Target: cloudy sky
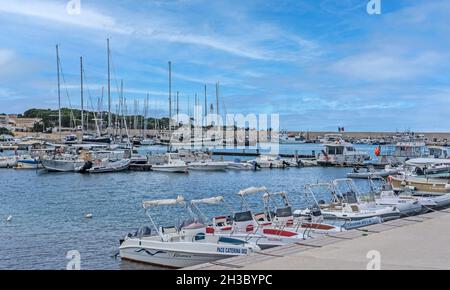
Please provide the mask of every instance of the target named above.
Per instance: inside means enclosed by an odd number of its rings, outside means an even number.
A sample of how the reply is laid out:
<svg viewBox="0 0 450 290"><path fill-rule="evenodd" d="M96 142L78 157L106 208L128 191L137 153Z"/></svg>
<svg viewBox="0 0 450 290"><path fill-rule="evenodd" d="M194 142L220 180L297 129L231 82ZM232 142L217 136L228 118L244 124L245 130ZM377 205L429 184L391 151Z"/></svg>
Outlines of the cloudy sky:
<svg viewBox="0 0 450 290"><path fill-rule="evenodd" d="M450 0L381 0L382 15L369 15L366 10L367 0L251 0L247 1L223 0L208 1L200 0L81 0L81 14L67 13L67 0L0 0L0 113L19 113L31 107L57 108L55 44L59 44L64 77L62 102L64 106L79 108L79 57L84 56L87 93L96 105L107 76L106 37L111 39L113 68L112 95L116 104L118 83L123 79L125 94L131 106L134 99L139 99L142 105L146 94L150 94L151 113L158 116L167 115L167 61L173 62L173 89L180 92L180 107L187 112L188 98L192 106L195 93L202 95L204 83L208 84L208 95L212 100L215 81L220 81L223 106L227 113L279 113L282 128L293 130L335 130L342 125L349 131L389 131L410 129L420 131L450 131Z"/></svg>

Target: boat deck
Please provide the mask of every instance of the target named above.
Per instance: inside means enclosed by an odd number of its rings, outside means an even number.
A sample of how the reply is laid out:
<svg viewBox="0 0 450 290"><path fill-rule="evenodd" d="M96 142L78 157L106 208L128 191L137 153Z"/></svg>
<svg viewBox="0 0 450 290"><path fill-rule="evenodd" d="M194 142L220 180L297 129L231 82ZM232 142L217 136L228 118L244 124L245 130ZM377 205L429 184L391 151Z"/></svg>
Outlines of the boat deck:
<svg viewBox="0 0 450 290"><path fill-rule="evenodd" d="M329 235L305 241L300 244L288 245L269 249L262 252L243 257L236 257L186 268L186 270L276 270L310 269L346 269L365 270L370 260L366 257L370 251L379 251L381 260L381 269L450 269L450 249L448 245L450 238L450 209L437 212L395 220L350 231Z"/></svg>

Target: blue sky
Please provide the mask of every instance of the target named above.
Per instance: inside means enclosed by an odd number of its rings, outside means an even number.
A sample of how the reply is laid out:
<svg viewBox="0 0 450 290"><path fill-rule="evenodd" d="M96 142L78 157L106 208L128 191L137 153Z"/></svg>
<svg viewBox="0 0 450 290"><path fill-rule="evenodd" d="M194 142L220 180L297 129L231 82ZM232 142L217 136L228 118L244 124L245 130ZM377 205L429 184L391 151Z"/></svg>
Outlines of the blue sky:
<svg viewBox="0 0 450 290"><path fill-rule="evenodd" d="M71 15L66 12L66 0L56 1L0 0L0 112L18 113L32 107L57 108L55 44L59 44L67 91L73 108L79 106L79 57L84 56L87 86L94 103L100 95L101 87L106 85L106 38L110 36L113 60L113 99L117 99L116 81L124 80L125 92L131 110L133 99L143 100L148 92L150 96L151 113L158 116L167 115L167 61L173 62L173 91L180 91L180 106L187 111L188 96L192 104L195 93L203 96L203 84L208 83L208 95L212 100L215 81L220 81L223 102L228 113L280 113L281 127L290 130L336 130L339 125L350 131L389 131L410 129L420 131L447 131L450 126L450 2L423 0L381 0L382 15L368 15L366 11L367 0L284 0L214 1L192 0L119 1L81 0L81 15ZM69 107L69 98L63 94L63 105Z"/></svg>

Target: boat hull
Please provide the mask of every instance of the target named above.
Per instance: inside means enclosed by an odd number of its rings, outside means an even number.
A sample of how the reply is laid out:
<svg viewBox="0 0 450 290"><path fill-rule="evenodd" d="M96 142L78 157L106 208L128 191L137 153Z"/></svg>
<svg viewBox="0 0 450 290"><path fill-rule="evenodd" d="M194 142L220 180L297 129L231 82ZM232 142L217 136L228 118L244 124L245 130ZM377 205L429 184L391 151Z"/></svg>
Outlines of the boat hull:
<svg viewBox="0 0 450 290"><path fill-rule="evenodd" d="M188 170L187 166L166 166L162 165L162 166L157 165L153 165L152 168L153 171L161 172L178 173L186 173Z"/></svg>
<svg viewBox="0 0 450 290"><path fill-rule="evenodd" d="M81 167L86 163L83 161L76 161L56 160L42 160L42 165L47 171L52 172L75 172L77 168Z"/></svg>
<svg viewBox="0 0 450 290"><path fill-rule="evenodd" d="M0 160L0 168L11 168L17 165L16 160L15 160L11 158L6 158L8 159L4 159Z"/></svg>
<svg viewBox="0 0 450 290"><path fill-rule="evenodd" d="M407 216L416 215L422 213L423 209L422 205L421 203L417 201L407 200L402 200L398 198L394 198L390 199L377 199L376 201L377 205L384 206L395 206L399 211L402 216Z"/></svg>
<svg viewBox="0 0 450 290"><path fill-rule="evenodd" d="M201 164L193 163L188 165L188 169L190 170L201 171L225 171L227 168L228 164L226 163L218 163L220 164L209 163Z"/></svg>
<svg viewBox="0 0 450 290"><path fill-rule="evenodd" d="M215 261L222 258L226 258L226 256L221 257L219 256L210 254L186 253L174 251L162 251L157 249L138 247L128 247L120 249L120 255L122 259L134 261L144 263L172 268L181 268L188 267L204 263Z"/></svg>
<svg viewBox="0 0 450 290"><path fill-rule="evenodd" d="M229 165L228 163L227 169L232 170L253 170L257 168L257 167L251 164L245 163L230 163Z"/></svg>
<svg viewBox="0 0 450 290"><path fill-rule="evenodd" d="M446 180L437 180L421 178L411 178L391 177L391 182L392 186L395 191L401 191L406 186L413 187L415 191L420 192L425 192L433 194L440 195L450 193L450 187Z"/></svg>
<svg viewBox="0 0 450 290"><path fill-rule="evenodd" d="M376 217L379 217L386 221L400 218L401 216L400 211L397 209L393 210L387 210L373 211L357 213L352 213L336 211L337 212L322 210L322 213L325 219L329 219L332 220L336 219L341 220L359 220Z"/></svg>
<svg viewBox="0 0 450 290"><path fill-rule="evenodd" d="M241 240L233 239L227 239L233 241L227 242L220 242L220 238L216 239L212 237L215 242L206 242L196 241L194 237L183 237L184 241L180 241L175 237L170 238L170 241L162 241L159 236L145 238L126 238L121 244L119 250L121 257L125 259L156 265L174 268L180 268L187 267L218 260L224 258L236 256L245 256L252 252L261 250L254 244L245 243ZM207 240L212 236L206 236Z"/></svg>
<svg viewBox="0 0 450 290"><path fill-rule="evenodd" d="M18 160L17 162L16 169L39 169L43 168L39 161L33 160Z"/></svg>

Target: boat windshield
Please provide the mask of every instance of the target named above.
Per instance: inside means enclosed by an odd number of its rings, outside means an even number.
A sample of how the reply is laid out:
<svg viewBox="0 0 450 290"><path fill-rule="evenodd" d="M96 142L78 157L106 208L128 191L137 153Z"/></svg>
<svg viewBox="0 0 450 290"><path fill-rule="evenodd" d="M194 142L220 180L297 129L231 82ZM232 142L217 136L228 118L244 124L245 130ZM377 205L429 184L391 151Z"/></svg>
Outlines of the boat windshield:
<svg viewBox="0 0 450 290"><path fill-rule="evenodd" d="M292 210L292 209L289 205L288 207L282 208L280 208L276 209L276 216L279 217L289 217L293 215Z"/></svg>
<svg viewBox="0 0 450 290"><path fill-rule="evenodd" d="M327 154L336 155L342 155L344 151L344 147L342 146L327 146L326 148Z"/></svg>
<svg viewBox="0 0 450 290"><path fill-rule="evenodd" d="M253 220L253 216L251 212L252 211L246 211L244 212L239 212L234 214L234 221L237 222L242 222L251 221Z"/></svg>
<svg viewBox="0 0 450 290"><path fill-rule="evenodd" d="M356 193L352 191L348 191L350 192L343 193L342 196L344 202L352 204L354 203L358 203L358 199Z"/></svg>

